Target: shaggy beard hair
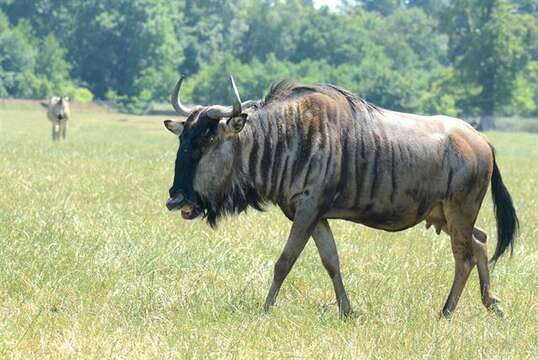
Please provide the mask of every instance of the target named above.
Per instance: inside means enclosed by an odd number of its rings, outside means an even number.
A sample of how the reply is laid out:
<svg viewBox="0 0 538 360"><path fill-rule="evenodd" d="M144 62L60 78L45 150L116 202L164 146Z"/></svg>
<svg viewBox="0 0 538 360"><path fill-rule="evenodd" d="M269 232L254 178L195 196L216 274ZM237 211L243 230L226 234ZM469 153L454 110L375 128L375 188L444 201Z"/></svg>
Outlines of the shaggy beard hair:
<svg viewBox="0 0 538 360"><path fill-rule="evenodd" d="M212 228L216 228L219 220L224 216L237 214L246 211L250 206L259 211L264 211L263 207L266 201L258 194L253 185L246 181L236 180L232 184L227 192L218 194L214 196L204 196L200 194L198 195L201 200L203 217L204 217Z"/></svg>

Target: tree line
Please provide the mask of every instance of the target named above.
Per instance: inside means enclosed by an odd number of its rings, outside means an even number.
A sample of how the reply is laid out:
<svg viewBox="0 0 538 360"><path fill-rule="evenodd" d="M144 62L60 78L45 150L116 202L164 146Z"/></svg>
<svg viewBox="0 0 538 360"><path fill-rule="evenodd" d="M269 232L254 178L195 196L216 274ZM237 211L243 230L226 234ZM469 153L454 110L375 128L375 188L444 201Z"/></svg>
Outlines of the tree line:
<svg viewBox="0 0 538 360"><path fill-rule="evenodd" d="M153 102L165 102L180 73L188 76L185 86L185 99L195 104L229 103L228 74L233 73L243 98L260 98L272 82L287 78L312 83L329 82L345 87L378 105L400 111L483 117L486 126L497 115L537 116L538 109L538 0L344 0L337 10L316 6L313 0L28 0L0 0L0 96L44 98L54 94L68 94L80 101L89 101L95 98L113 101L125 111L142 112Z"/></svg>

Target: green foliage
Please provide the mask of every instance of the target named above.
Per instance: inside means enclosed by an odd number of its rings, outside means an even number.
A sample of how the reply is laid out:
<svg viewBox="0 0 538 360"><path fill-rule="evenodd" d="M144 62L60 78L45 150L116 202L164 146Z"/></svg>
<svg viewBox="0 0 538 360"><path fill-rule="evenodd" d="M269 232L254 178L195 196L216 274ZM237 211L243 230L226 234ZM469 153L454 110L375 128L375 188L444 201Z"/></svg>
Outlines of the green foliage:
<svg viewBox="0 0 538 360"><path fill-rule="evenodd" d="M27 29L24 23L11 29L5 19L0 20L2 31L0 34L0 93L9 94L16 91L21 88L23 83L27 79L34 69L37 52L33 46L29 43Z"/></svg>
<svg viewBox="0 0 538 360"><path fill-rule="evenodd" d="M2 0L0 7L0 33L0 96L44 97L62 93L88 101L93 97L112 100L124 111L140 113L147 111L153 102L166 102L179 74L189 75L183 98L198 104L229 103L229 73L235 75L243 98L260 98L271 84L286 77L302 82L330 82L347 88L378 105L396 110L423 113L441 113L463 116L489 113L531 115L536 113L537 90L529 61L538 61L538 29L535 0L424 0L342 1L341 12L336 12L326 7L316 8L313 1L295 0L233 0L224 2L215 0L179 0L172 3L165 0L84 1L80 0Z"/></svg>
<svg viewBox="0 0 538 360"><path fill-rule="evenodd" d="M48 35L42 39L35 39L31 25L28 21L22 20L15 26L11 26L4 15L0 13L0 96L14 96L28 98L45 98L55 95L70 95L75 87L74 83L70 80L70 66L65 57L65 51L54 36Z"/></svg>
<svg viewBox="0 0 538 360"><path fill-rule="evenodd" d="M402 4L402 0L356 0L355 2L360 6L369 11L373 11L378 12L384 15L389 15L396 11Z"/></svg>
<svg viewBox="0 0 538 360"><path fill-rule="evenodd" d="M472 90L458 104L465 110L487 116L493 115L503 107L513 101L514 91L516 87L518 76L531 58L528 48L536 38L533 34L536 29L536 17L529 15L521 15L514 11L513 5L506 0L454 0L446 18L446 25L450 39L450 50L458 78Z"/></svg>
<svg viewBox="0 0 538 360"><path fill-rule="evenodd" d="M515 115L534 116L538 115L538 61L530 61L527 65L517 76L514 86L513 95L513 101L505 105L502 110L504 115Z"/></svg>
<svg viewBox="0 0 538 360"><path fill-rule="evenodd" d="M83 103L89 103L93 101L94 97L93 93L88 89L83 87L78 87L74 89L74 91L71 96L73 100Z"/></svg>
<svg viewBox="0 0 538 360"><path fill-rule="evenodd" d="M129 97L129 96L119 94L113 90L109 90L106 94L106 99L116 105L120 111L127 113L139 114L143 114L147 113L150 109L151 103L151 92L148 90L143 90L136 96Z"/></svg>

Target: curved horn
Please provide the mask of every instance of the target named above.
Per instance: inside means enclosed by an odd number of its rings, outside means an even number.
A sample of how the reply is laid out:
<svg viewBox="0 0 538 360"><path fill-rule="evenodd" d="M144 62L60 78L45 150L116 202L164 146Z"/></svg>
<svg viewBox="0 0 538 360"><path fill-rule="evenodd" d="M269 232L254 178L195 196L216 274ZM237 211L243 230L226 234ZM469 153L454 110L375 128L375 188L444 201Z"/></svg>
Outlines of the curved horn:
<svg viewBox="0 0 538 360"><path fill-rule="evenodd" d="M237 116L241 114L242 110L242 105L239 93L236 86L234 79L232 75L230 75L230 78L232 87L234 94L233 107L232 105L233 111L233 116Z"/></svg>
<svg viewBox="0 0 538 360"><path fill-rule="evenodd" d="M211 106L207 111L208 116L214 119L219 119L225 117L232 117L240 115L242 111L242 106L238 91L236 86L232 75L230 75L231 84L234 94L234 98L232 107L229 107L218 105Z"/></svg>
<svg viewBox="0 0 538 360"><path fill-rule="evenodd" d="M249 100L242 103L240 97L239 93L232 75L230 75L231 84L234 95L233 106L229 107L218 105L214 105L208 108L207 112L206 112L209 117L217 120L226 117L232 117L239 116L245 108L249 108L254 106L258 106L260 102L258 101Z"/></svg>
<svg viewBox="0 0 538 360"><path fill-rule="evenodd" d="M176 112L180 114L185 116L189 116L192 111L192 109L190 109L181 103L179 94L182 83L184 79L184 76L182 75L178 82L177 82L172 94L171 99L171 103Z"/></svg>

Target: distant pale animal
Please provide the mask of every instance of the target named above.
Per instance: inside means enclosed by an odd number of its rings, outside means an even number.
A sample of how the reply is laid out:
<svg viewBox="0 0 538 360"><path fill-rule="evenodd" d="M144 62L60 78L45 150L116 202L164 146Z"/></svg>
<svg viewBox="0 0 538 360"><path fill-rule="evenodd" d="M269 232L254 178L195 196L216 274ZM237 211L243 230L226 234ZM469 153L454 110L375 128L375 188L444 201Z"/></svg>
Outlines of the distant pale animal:
<svg viewBox="0 0 538 360"><path fill-rule="evenodd" d="M178 136L180 143L175 163L175 175L167 203L168 210L181 210L182 218L189 219L204 215L213 226L222 215L241 212L249 206L259 209L264 202L276 203L293 223L283 251L275 265L273 281L265 302L266 311L274 304L282 284L310 237L314 239L322 261L333 283L337 301L342 315L350 314L351 309L341 276L339 258L328 219L342 219L391 232L405 230L425 220L427 228L433 225L438 234L442 231L450 236L455 265L455 273L451 289L442 311L443 316L452 315L472 269L477 265L483 306L501 316L500 300L491 293L486 233L474 225L490 183L497 224L497 245L491 261L495 262L508 248L512 248L518 227L518 221L511 197L502 180L493 148L486 138L462 120L444 116L422 116L391 111L380 108L341 88L331 85L299 85L289 82L282 82L273 87L263 100L242 102L232 80L235 97L233 106L212 106L188 108L181 104L179 94L182 78L173 90L172 105L180 114L188 116L185 122L165 121L166 128Z"/></svg>
<svg viewBox="0 0 538 360"><path fill-rule="evenodd" d="M47 102L41 102L41 105L47 109L47 115L48 119L52 124L52 141L58 141L61 139L65 140L66 138L67 123L70 117L69 97L53 97Z"/></svg>

